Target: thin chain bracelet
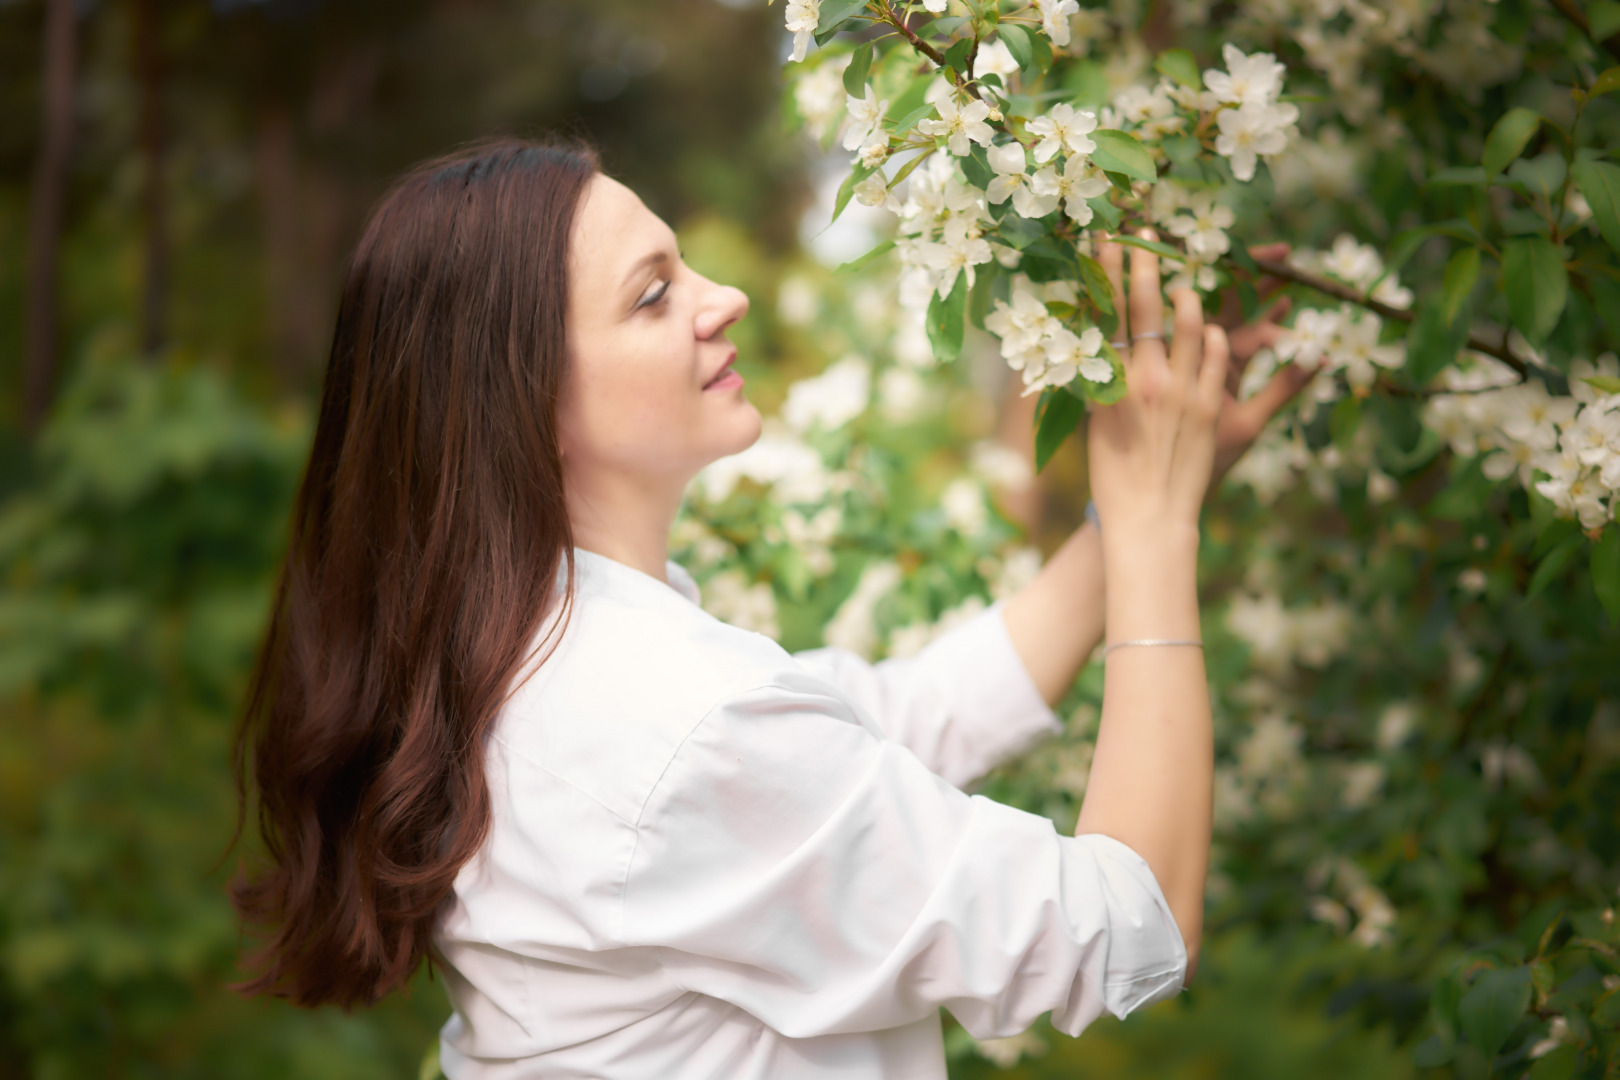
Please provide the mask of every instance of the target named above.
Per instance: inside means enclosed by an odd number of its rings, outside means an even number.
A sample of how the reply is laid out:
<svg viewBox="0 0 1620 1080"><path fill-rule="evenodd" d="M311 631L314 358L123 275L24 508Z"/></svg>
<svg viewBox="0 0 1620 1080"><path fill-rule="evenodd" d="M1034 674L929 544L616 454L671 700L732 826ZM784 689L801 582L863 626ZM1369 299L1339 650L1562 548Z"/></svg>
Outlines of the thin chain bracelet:
<svg viewBox="0 0 1620 1080"><path fill-rule="evenodd" d="M1198 640L1166 639L1140 639L1113 643L1106 646L1103 651L1103 656L1106 657L1108 653L1118 648L1133 646L1195 646L1202 649L1204 644Z"/></svg>

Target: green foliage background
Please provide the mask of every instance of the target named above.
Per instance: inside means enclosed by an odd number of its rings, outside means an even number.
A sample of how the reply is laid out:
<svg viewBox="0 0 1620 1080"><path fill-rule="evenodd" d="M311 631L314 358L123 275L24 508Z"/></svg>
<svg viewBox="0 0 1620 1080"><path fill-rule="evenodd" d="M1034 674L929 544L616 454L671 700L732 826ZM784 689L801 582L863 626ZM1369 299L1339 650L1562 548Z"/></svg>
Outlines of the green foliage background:
<svg viewBox="0 0 1620 1080"><path fill-rule="evenodd" d="M477 134L572 127L602 143L609 166L678 227L689 262L753 295L756 308L736 333L755 401L774 412L791 384L851 349L892 364L851 314L862 279L827 275L797 250L806 157L779 110L780 8L701 1L160 3L168 119L171 271L165 348L149 356L136 347L142 236L130 58L132 4L105 0L84 14L79 128L61 271L64 370L55 409L38 439L24 439L16 394L0 404L0 1077L414 1077L447 1005L429 979L363 1014L307 1013L229 993L239 938L222 890L234 868L230 736L308 434L334 280L368 202L405 165ZM1006 1076L1402 1076L1426 1066L1471 1075L1523 1073L1553 1014L1588 1016L1590 1054L1539 1057L1538 1078L1614 1071L1613 908L1620 859L1620 640L1576 561L1527 597L1537 558L1564 540L1522 494L1484 482L1475 463L1439 451L1409 467L1400 499L1378 507L1338 480L1326 500L1303 484L1270 506L1232 489L1211 509L1206 534L1210 651L1223 763L1234 768L1262 710L1244 689L1266 682L1307 732L1301 767L1252 794L1261 811L1223 824L1204 967L1187 996L1073 1041L1041 1032ZM830 467L861 461L877 495L849 503L831 574L807 573L768 528L781 509L752 487L696 514L726 531L730 548L703 576L736 567L773 588L787 645L812 646L871 558L900 557L907 582L875 615L884 634L989 591L980 561L1020 541L1006 518L971 542L942 524L935 499L996 421L966 363L938 375L939 407L911 424L872 414L814 443ZM1332 597L1358 614L1345 647L1256 679L1249 647L1225 627L1225 609L1261 566L1290 608ZM0 381L20 385L28 175L39 144L28 123L0 126ZM1441 213L1392 147L1369 163L1361 216L1347 221L1319 200L1283 222L1291 237L1321 242L1347 226L1374 240ZM1072 824L1077 792L1055 778L1087 736L1101 684L1093 667L1065 705L1072 734L990 780L989 792ZM1368 950L1309 913L1324 858L1349 858L1399 911L1389 946ZM1436 156L1473 161L1494 115L1547 92L1534 67L1461 114L1448 97L1422 115ZM8 118L38 116L40 3L0 3L0 98ZM1036 542L1051 547L1083 501L1083 463L1070 447L1049 470L1050 515ZM811 328L783 319L771 301L789 278L812 281L823 306ZM1342 767L1373 759L1386 770L1380 798L1349 807L1340 796ZM1589 302L1551 337L1616 345L1620 326ZM1523 36L1551 25L1533 0L1499 0L1500 21ZM953 1076L988 1076L996 1066L954 1030ZM1384 746L1377 723L1393 701L1413 705L1412 735ZM1482 767L1511 744L1534 760L1540 784ZM1502 1054L1487 1062L1468 1032L1489 1027L1499 1001ZM1416 280L1438 279L1448 252L1427 247L1414 256ZM1489 576L1482 594L1455 589L1456 572L1477 563ZM1434 86L1383 76L1418 106ZM1469 679L1458 671L1458 640L1482 666Z"/></svg>

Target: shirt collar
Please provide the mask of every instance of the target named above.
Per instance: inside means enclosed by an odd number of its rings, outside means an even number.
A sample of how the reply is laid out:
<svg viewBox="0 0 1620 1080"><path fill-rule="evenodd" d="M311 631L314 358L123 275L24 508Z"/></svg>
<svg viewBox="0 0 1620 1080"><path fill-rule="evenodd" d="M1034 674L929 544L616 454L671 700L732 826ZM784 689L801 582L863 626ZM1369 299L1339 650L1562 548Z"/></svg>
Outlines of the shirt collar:
<svg viewBox="0 0 1620 1080"><path fill-rule="evenodd" d="M695 605L701 606L699 590L693 578L683 567L672 561L666 561L667 584L641 571L603 555L575 546L574 551L576 566L584 578L600 575L603 580L640 590L650 587L659 590L669 590Z"/></svg>

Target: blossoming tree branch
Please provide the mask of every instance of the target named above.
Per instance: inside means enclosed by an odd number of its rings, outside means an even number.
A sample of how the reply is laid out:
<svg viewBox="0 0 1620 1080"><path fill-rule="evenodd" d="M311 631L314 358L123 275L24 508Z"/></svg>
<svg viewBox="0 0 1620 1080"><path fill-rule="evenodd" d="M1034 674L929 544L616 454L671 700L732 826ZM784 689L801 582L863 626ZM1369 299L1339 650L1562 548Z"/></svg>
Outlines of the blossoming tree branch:
<svg viewBox="0 0 1620 1080"><path fill-rule="evenodd" d="M1246 317L1257 314L1263 279L1285 283L1295 299L1292 325L1249 366L1247 391L1287 363L1316 371L1302 409L1279 423L1239 470L1277 473L1305 453L1351 448L1370 413L1384 417L1368 484L1429 458L1442 446L1481 460L1486 477L1523 484L1543 535L1563 564L1587 545L1594 589L1613 618L1620 618L1620 529L1609 528L1620 505L1620 372L1611 356L1595 356L1590 334L1559 332L1571 312L1620 311L1620 168L1584 118L1620 84L1620 68L1573 64L1562 73L1560 109L1507 108L1492 121L1477 158L1428 171L1422 187L1447 194L1455 216L1405 227L1377 248L1345 234L1322 252L1295 245L1285 258L1250 243L1277 240L1263 200L1247 192L1301 135L1301 103L1284 92L1289 70L1273 53L1222 43L1219 67L1203 68L1185 48L1160 51L1142 78L1098 98L1071 38L1091 15L1073 0L789 0L784 17L802 73L794 93L809 126L853 154L833 215L853 200L894 213L896 233L858 264L893 251L899 260L901 300L922 315L938 362L958 356L969 323L991 333L1027 393L1037 393L1037 465L1079 426L1087 402L1111 403L1126 392L1107 280L1093 253L1102 234L1160 253L1168 288L1197 288L1213 310L1234 293ZM1424 245L1449 247L1441 278L1417 298L1397 275ZM1345 118L1365 118L1370 104L1342 61L1323 62ZM1399 48L1399 15L1344 4L1365 37ZM1323 51L1323 23L1291 28L1314 63ZM1153 226L1162 240L1142 239L1141 227Z"/></svg>

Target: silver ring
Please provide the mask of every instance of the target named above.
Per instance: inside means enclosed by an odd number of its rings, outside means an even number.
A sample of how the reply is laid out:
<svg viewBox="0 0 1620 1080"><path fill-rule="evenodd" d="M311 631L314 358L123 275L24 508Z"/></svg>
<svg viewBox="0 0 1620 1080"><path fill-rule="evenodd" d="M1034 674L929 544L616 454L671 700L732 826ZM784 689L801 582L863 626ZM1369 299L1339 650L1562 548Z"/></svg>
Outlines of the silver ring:
<svg viewBox="0 0 1620 1080"><path fill-rule="evenodd" d="M1128 341L1122 339L1120 340L1107 342L1108 344L1116 349L1124 348L1129 345Z"/></svg>
<svg viewBox="0 0 1620 1080"><path fill-rule="evenodd" d="M1153 339L1163 341L1166 336L1161 332L1142 332L1132 336L1131 341L1133 342L1145 339Z"/></svg>

